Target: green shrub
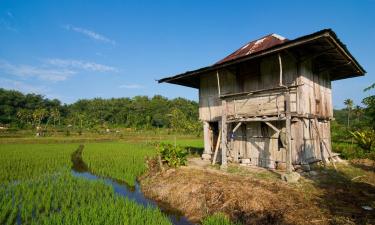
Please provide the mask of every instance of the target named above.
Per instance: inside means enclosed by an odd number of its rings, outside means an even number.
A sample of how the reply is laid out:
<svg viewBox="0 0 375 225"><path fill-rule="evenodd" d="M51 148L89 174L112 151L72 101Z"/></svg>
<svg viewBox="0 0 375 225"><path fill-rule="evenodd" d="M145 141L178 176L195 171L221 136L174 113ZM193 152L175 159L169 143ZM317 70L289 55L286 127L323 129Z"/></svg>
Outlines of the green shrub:
<svg viewBox="0 0 375 225"><path fill-rule="evenodd" d="M373 130L362 130L364 131L360 131L350 132L352 136L353 136L357 143L361 148L367 152L370 152L375 143L375 131Z"/></svg>
<svg viewBox="0 0 375 225"><path fill-rule="evenodd" d="M234 223L229 220L229 219L225 214L221 213L216 213L212 215L207 217L202 221L202 225L241 225L238 223Z"/></svg>
<svg viewBox="0 0 375 225"><path fill-rule="evenodd" d="M332 150L337 153L340 153L340 157L344 159L345 159L366 158L366 154L361 148L360 149L356 143L350 144L352 143L344 142L332 142Z"/></svg>
<svg viewBox="0 0 375 225"><path fill-rule="evenodd" d="M160 143L157 148L158 148L158 152L161 157L162 160L166 162L169 166L173 167L177 167L182 165L186 165L188 153L186 149L180 146L175 146L171 144L167 143Z"/></svg>

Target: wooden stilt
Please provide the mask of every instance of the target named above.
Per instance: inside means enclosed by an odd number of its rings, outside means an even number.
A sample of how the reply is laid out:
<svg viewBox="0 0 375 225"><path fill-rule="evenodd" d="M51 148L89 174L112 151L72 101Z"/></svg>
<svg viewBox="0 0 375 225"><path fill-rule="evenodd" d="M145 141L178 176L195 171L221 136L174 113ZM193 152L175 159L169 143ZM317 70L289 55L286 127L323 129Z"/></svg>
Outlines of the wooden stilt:
<svg viewBox="0 0 375 225"><path fill-rule="evenodd" d="M217 141L215 150L212 162L212 166L213 165L216 163L218 151L221 144L221 132L219 132L219 135Z"/></svg>
<svg viewBox="0 0 375 225"><path fill-rule="evenodd" d="M318 135L319 140L321 148L323 148L322 144L323 146L324 144L325 149L326 149L329 156L329 158L333 165L336 171L337 169L337 168L332 156L332 155L330 151L320 134L320 132L318 126L318 122L317 118L314 118L314 120L315 126L314 126ZM324 157L324 156L323 154L322 157L322 161Z"/></svg>
<svg viewBox="0 0 375 225"><path fill-rule="evenodd" d="M290 102L290 94L288 89L284 94L285 98L286 122L286 132L287 144L287 148L286 169L288 173L291 173L292 171L292 157L291 134L291 121Z"/></svg>
<svg viewBox="0 0 375 225"><path fill-rule="evenodd" d="M226 169L227 165L227 149L228 151L227 142L228 137L227 132L227 126L228 128L227 119L227 107L226 100L222 100L222 124L221 122L222 128L222 133L221 138L222 142L221 147L221 154L222 152L221 159L221 167L222 169Z"/></svg>

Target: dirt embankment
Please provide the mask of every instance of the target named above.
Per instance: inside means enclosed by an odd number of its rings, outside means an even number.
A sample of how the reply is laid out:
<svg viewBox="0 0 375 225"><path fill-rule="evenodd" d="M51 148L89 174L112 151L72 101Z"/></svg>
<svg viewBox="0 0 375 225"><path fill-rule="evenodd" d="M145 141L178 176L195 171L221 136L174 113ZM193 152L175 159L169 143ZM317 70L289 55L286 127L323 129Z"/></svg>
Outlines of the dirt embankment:
<svg viewBox="0 0 375 225"><path fill-rule="evenodd" d="M307 195L284 183L279 181L266 180L220 172L212 170L183 167L178 169L170 169L161 173L152 170L146 175L141 178L142 189L147 196L160 201L167 203L181 211L193 222L198 222L203 218L215 212L223 212L228 215L232 220L247 224L329 224L326 213Z"/></svg>

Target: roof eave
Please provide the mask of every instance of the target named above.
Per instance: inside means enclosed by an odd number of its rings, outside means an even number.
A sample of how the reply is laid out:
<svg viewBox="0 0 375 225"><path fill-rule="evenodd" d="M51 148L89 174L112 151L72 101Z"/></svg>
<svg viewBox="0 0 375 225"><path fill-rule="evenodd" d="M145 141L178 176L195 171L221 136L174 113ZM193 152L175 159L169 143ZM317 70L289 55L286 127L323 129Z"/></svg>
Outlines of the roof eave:
<svg viewBox="0 0 375 225"><path fill-rule="evenodd" d="M366 72L364 69L351 54L345 46L337 37L335 33L330 29L325 29L312 34L301 37L275 46L265 50L246 56L238 58L219 64L215 64L211 66L201 68L196 70L190 71L170 77L163 78L157 81L160 83L164 83L164 82L177 84L176 81L178 79L184 78L213 71L239 63L249 60L261 57L282 51L286 49L294 47L309 42L322 38L327 38L338 48L340 52L350 60L355 66L357 68L358 74L351 76L347 76L339 79L341 79L359 76L363 76ZM199 87L187 85L179 83L181 85L195 88L199 88Z"/></svg>

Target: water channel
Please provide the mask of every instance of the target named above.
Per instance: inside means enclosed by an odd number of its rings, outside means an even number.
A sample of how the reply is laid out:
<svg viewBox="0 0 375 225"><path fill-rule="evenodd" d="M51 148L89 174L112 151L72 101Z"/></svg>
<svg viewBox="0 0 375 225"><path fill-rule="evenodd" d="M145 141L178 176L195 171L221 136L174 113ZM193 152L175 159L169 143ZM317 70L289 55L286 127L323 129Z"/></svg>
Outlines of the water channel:
<svg viewBox="0 0 375 225"><path fill-rule="evenodd" d="M98 176L91 172L87 166L82 159L82 154L84 147L83 145L80 145L78 149L72 154L72 163L73 161L72 172L73 176L82 178L90 180L102 180L108 185L112 186L115 193L121 196L125 197L138 203L146 207L147 206L158 208L166 215L174 225L193 225L186 217L182 216L181 212L174 210L170 207L161 203L145 197L142 191L138 182L136 181L134 187L130 186L124 182L105 177Z"/></svg>

